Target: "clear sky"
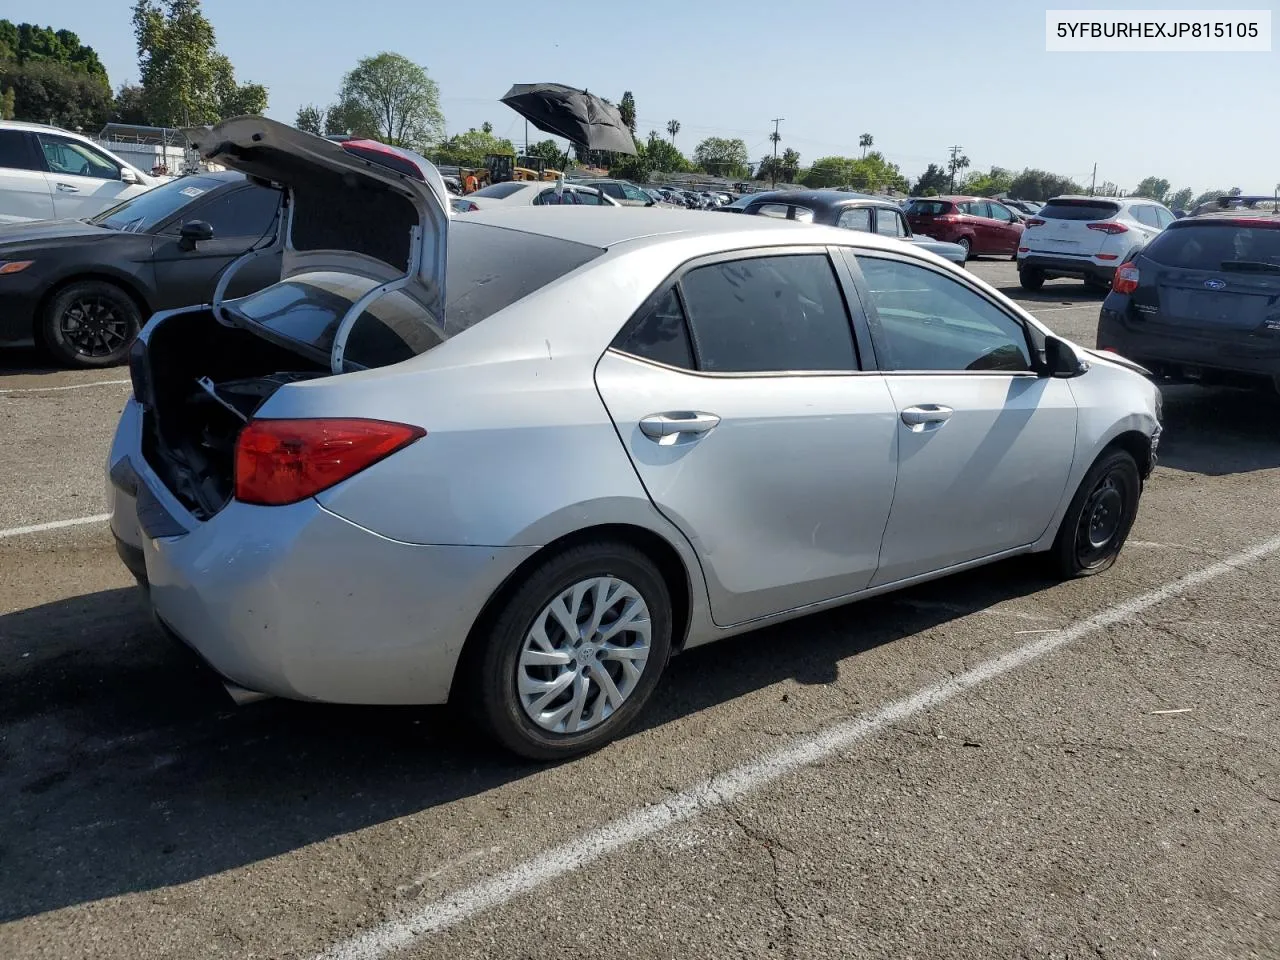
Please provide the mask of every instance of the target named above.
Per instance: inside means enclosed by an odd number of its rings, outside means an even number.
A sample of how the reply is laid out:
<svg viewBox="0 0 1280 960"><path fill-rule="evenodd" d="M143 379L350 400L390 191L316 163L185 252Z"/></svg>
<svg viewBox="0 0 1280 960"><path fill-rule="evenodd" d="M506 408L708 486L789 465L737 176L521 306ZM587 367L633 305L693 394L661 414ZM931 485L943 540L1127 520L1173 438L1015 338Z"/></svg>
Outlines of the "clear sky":
<svg viewBox="0 0 1280 960"><path fill-rule="evenodd" d="M1144 3L908 0L887 3L817 0L791 5L755 0L656 0L627 7L574 5L562 14L554 3L394 0L204 0L204 7L239 78L268 86L271 116L291 123L300 104L331 102L345 72L361 57L387 49L424 65L438 85L449 132L491 122L496 133L523 142L524 122L498 101L512 83L554 81L587 88L615 101L629 88L636 98L640 135L679 119L678 145L687 153L706 135L742 137L755 161L768 152L772 118L782 117L782 144L799 150L803 163L830 154L857 155L859 133L871 132L877 148L913 178L959 143L975 168L1031 166L1067 175L1087 185L1095 161L1098 179L1130 188L1148 174L1199 190L1240 186L1247 192L1271 192L1280 180L1280 129L1273 100L1280 87L1279 53L1190 53L1070 54L1045 52L1045 9L1270 9L1257 0ZM138 76L128 0L59 0L3 15L72 30L99 52L114 86Z"/></svg>

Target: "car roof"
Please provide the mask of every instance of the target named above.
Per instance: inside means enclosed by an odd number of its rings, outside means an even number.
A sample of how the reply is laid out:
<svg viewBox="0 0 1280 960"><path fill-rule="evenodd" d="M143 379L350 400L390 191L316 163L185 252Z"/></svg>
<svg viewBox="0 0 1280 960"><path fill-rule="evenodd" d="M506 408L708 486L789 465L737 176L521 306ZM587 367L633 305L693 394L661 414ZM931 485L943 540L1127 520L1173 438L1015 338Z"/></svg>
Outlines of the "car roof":
<svg viewBox="0 0 1280 960"><path fill-rule="evenodd" d="M468 220L607 249L624 244L656 244L682 239L718 237L733 238L726 249L759 244L763 246L818 243L865 246L902 252L901 240L833 227L808 225L766 217L712 216L700 211L673 209L615 207L586 211L571 207L548 207L486 208L466 215Z"/></svg>
<svg viewBox="0 0 1280 960"><path fill-rule="evenodd" d="M871 195L834 189L811 189L807 190L787 190L767 191L751 195L751 202L761 201L824 208L849 205L855 203L860 206L877 205L898 207L896 203L885 198Z"/></svg>

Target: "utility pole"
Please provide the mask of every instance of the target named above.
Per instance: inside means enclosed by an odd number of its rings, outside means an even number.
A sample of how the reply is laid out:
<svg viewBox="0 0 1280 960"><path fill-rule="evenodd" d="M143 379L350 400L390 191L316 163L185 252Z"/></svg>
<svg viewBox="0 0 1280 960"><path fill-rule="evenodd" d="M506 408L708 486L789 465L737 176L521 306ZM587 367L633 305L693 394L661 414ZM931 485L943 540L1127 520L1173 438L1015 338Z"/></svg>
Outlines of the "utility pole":
<svg viewBox="0 0 1280 960"><path fill-rule="evenodd" d="M1094 196L1096 188L1096 175L1097 165L1096 162L1093 166L1092 178L1091 179L1090 196Z"/></svg>
<svg viewBox="0 0 1280 960"><path fill-rule="evenodd" d="M775 123L775 130L771 136L773 147L773 162L771 168L771 188L776 186L777 160L777 148L780 140L779 125L785 118L776 118L772 121Z"/></svg>
<svg viewBox="0 0 1280 960"><path fill-rule="evenodd" d="M955 175L957 168L956 160L962 148L960 145L954 145L950 148L951 154L951 160L949 165L950 169L950 192L954 194L955 188Z"/></svg>

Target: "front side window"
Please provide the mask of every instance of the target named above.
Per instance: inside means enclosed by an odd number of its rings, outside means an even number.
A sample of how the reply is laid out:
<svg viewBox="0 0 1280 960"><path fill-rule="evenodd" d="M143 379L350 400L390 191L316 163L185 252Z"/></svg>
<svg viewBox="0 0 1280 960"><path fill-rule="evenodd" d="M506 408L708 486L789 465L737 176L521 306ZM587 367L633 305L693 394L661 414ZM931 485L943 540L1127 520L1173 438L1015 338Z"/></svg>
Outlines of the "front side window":
<svg viewBox="0 0 1280 960"><path fill-rule="evenodd" d="M864 207L854 207L845 209L841 212L836 225L843 228L866 232L871 232L871 213L869 209Z"/></svg>
<svg viewBox="0 0 1280 960"><path fill-rule="evenodd" d="M563 189L558 192L555 188L547 188L535 198L534 205L572 205L578 202L575 192L571 189Z"/></svg>
<svg viewBox="0 0 1280 960"><path fill-rule="evenodd" d="M850 371L858 369L848 313L832 266L825 253L745 258L693 268L679 280L700 369L710 372Z"/></svg>
<svg viewBox="0 0 1280 960"><path fill-rule="evenodd" d="M212 228L214 238L232 238L257 239L267 233L276 217L280 199L279 192L269 188L251 185L245 188L226 193L192 209L186 219L203 220L209 223ZM182 222L176 222L166 229L164 233L178 233Z"/></svg>
<svg viewBox="0 0 1280 960"><path fill-rule="evenodd" d="M962 284L928 268L895 260L861 256L856 259L866 282L877 319L871 326L880 366L886 370L986 372L990 371L1027 372L1033 368L1023 325Z"/></svg>
<svg viewBox="0 0 1280 960"><path fill-rule="evenodd" d="M1010 210L1003 206L993 202L989 202L988 206L991 218L1008 223L1013 221L1014 217Z"/></svg>
<svg viewBox="0 0 1280 960"><path fill-rule="evenodd" d="M50 173L90 177L107 180L121 180L120 167L98 151L84 144L40 132L37 136Z"/></svg>

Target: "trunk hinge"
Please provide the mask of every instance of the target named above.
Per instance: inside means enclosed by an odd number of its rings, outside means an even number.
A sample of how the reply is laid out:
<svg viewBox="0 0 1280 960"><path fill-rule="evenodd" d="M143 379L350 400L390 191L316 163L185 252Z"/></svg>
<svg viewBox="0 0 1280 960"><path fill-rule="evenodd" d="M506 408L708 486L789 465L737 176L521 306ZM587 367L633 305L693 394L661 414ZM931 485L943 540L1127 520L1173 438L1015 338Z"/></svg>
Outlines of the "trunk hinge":
<svg viewBox="0 0 1280 960"><path fill-rule="evenodd" d="M331 371L335 376L344 372L344 361L347 342L356 323L368 307L375 301L388 293L406 286L419 274L421 258L423 254L422 228L420 224L411 229L411 242L408 267L405 274L394 280L371 289L352 304L341 320L335 333L331 350Z"/></svg>
<svg viewBox="0 0 1280 960"><path fill-rule="evenodd" d="M234 328L238 325L225 317L222 309L223 299L233 276L246 264L261 257L283 251L292 226L293 208L288 190L283 190L282 195L282 211L276 233L272 242L266 246L251 249L228 265L220 276L212 297L211 310L215 320L225 327Z"/></svg>

